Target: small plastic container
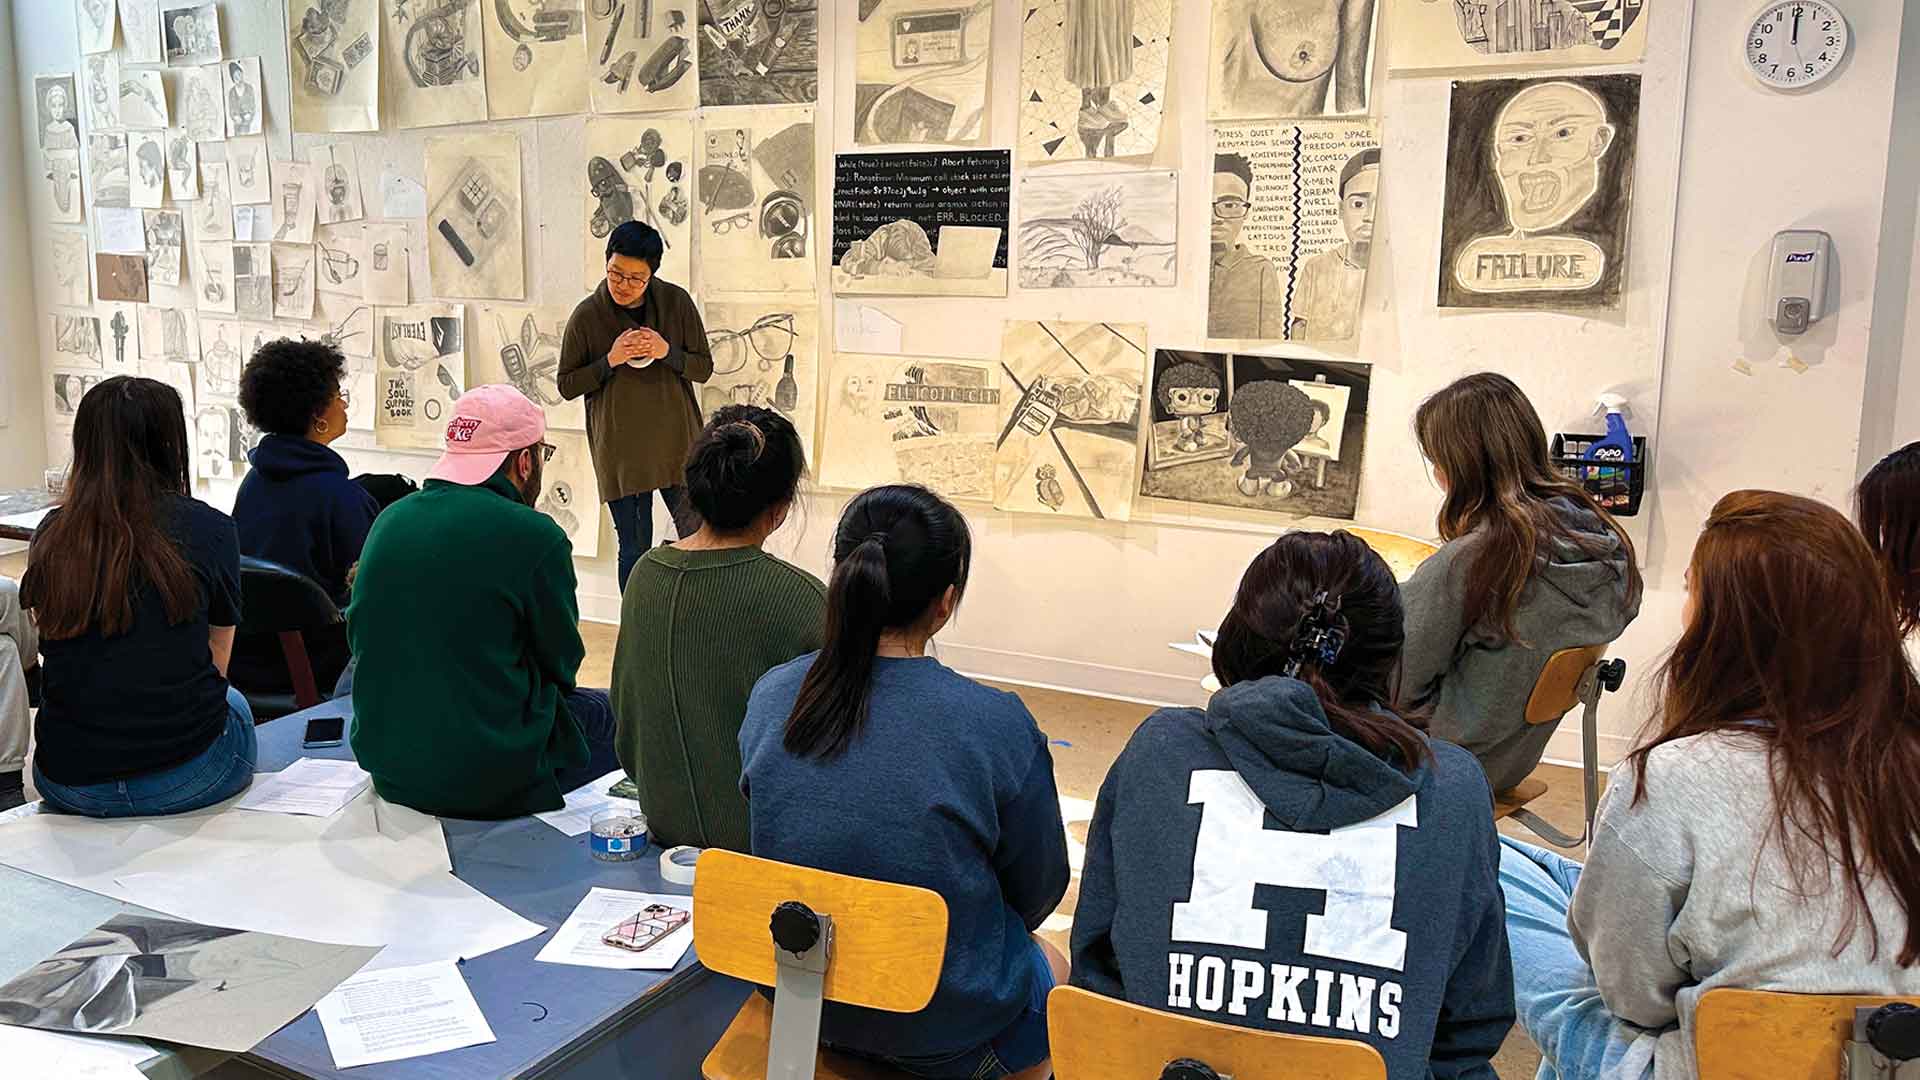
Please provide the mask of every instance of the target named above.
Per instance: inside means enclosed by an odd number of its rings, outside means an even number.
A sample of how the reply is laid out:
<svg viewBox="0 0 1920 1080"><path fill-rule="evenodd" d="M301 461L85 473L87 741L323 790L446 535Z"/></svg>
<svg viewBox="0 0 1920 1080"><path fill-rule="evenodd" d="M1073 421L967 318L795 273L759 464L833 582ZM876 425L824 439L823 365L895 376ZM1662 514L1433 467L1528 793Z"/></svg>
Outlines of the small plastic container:
<svg viewBox="0 0 1920 1080"><path fill-rule="evenodd" d="M638 857L648 846L647 819L638 809L608 809L595 812L590 821L590 851L594 858L606 861L629 861Z"/></svg>

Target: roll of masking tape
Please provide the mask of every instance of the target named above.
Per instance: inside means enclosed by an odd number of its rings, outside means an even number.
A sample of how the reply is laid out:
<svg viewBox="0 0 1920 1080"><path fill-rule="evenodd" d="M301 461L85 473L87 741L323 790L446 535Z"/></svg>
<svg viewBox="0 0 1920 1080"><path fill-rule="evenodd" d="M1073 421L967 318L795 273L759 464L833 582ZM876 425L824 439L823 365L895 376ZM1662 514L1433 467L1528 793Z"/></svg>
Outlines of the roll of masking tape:
<svg viewBox="0 0 1920 1080"><path fill-rule="evenodd" d="M694 883L697 860L702 853L702 849L690 846L677 846L663 852L660 857L660 874L665 881L673 884L690 886Z"/></svg>

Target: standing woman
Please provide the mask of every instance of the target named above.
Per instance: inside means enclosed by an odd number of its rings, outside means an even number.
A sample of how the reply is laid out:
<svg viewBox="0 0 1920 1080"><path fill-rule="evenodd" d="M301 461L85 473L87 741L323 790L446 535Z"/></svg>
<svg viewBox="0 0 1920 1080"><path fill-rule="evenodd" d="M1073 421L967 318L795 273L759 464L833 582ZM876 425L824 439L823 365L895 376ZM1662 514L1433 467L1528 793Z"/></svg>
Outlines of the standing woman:
<svg viewBox="0 0 1920 1080"><path fill-rule="evenodd" d="M973 683L925 654L928 642L950 619L967 584L971 550L967 524L956 509L921 487L888 486L867 490L849 503L836 532L823 650L770 671L754 689L741 730L742 789L749 801L754 855L834 872L924 887L942 895L948 908L948 935L939 984L926 1010L905 1015L828 1004L822 1018L822 1042L922 1077L944 1080L1042 1079L1049 1075L1045 996L1065 975L1065 959L1031 935L1062 899L1069 879L1064 832L1047 741L1018 697Z"/></svg>
<svg viewBox="0 0 1920 1080"><path fill-rule="evenodd" d="M47 514L30 545L20 598L39 626L44 670L43 704L36 719L35 785L50 808L98 818L183 813L225 800L248 786L257 756L253 719L244 697L228 685L225 674L239 612L239 549L233 520L189 496L189 455L182 403L175 390L155 380L124 376L107 379L84 396L76 413L68 491L62 506Z"/></svg>
<svg viewBox="0 0 1920 1080"><path fill-rule="evenodd" d="M1660 705L1646 740L1611 774L1586 866L1504 837L1501 867L1519 1018L1560 1080L1680 1080L1697 1075L1694 1014L1701 996L1719 986L1786 992L1913 996L1920 986L1920 738L1920 686L1900 653L1895 617L1872 554L1842 514L1810 499L1761 491L1729 493L1713 508L1690 561L1684 629L1660 675Z"/></svg>
<svg viewBox="0 0 1920 1080"><path fill-rule="evenodd" d="M1920 627L1920 442L1912 443L1885 456L1861 481L1856 496L1856 515L1861 529L1882 570L1903 639L1911 643Z"/></svg>
<svg viewBox="0 0 1920 1080"><path fill-rule="evenodd" d="M1486 372L1460 379L1421 403L1414 418L1417 441L1445 494L1437 524L1445 545L1403 585L1407 635L1399 687L1402 701L1432 707L1431 734L1462 745L1480 759L1495 793L1513 788L1536 767L1557 724L1528 724L1525 708L1548 658L1561 649L1608 644L1618 638L1638 612L1643 587L1632 543L1616 521L1552 464L1545 431L1530 401L1510 379Z"/></svg>

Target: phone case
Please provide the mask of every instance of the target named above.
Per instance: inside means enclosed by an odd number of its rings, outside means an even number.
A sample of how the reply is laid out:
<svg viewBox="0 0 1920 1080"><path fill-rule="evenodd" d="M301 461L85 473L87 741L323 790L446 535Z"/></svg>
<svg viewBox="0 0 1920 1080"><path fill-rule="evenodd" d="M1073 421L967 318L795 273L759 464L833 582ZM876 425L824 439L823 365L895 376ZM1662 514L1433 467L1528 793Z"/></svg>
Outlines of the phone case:
<svg viewBox="0 0 1920 1080"><path fill-rule="evenodd" d="M622 921L604 935L602 939L604 944L636 952L643 951L688 923L691 914L687 911L662 904L650 904L638 913Z"/></svg>

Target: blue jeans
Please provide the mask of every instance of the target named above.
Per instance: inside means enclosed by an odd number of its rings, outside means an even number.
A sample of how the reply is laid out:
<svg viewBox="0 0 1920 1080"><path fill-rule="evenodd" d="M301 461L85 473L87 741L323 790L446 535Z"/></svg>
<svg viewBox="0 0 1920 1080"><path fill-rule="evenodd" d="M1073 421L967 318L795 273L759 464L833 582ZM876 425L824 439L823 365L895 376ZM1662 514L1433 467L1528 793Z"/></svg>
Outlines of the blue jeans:
<svg viewBox="0 0 1920 1080"><path fill-rule="evenodd" d="M585 739L589 753L587 764L575 768L556 771L555 777L562 793L570 792L620 767L615 747L616 720L608 692L604 690L578 688L564 695L563 700Z"/></svg>
<svg viewBox="0 0 1920 1080"><path fill-rule="evenodd" d="M652 491L615 499L607 504L612 518L618 543L618 587L623 593L633 566L653 545ZM660 489L659 494L674 524L678 539L689 536L700 527L699 515L691 506L684 487L674 486Z"/></svg>
<svg viewBox="0 0 1920 1080"><path fill-rule="evenodd" d="M1652 1076L1653 1034L1614 1018L1601 998L1593 972L1574 945L1567 923L1570 904L1582 866L1550 851L1503 836L1499 876L1505 897L1518 1019L1543 1055L1536 1080L1589 1080L1600 1077Z"/></svg>
<svg viewBox="0 0 1920 1080"><path fill-rule="evenodd" d="M153 773L112 781L81 785L65 785L47 779L35 765L34 779L46 809L98 818L161 816L201 809L237 795L250 785L258 755L254 721L248 702L238 690L230 687L227 694L228 714L226 727L207 749L186 762Z"/></svg>
<svg viewBox="0 0 1920 1080"><path fill-rule="evenodd" d="M1026 1007L1010 1025L985 1044L955 1054L938 1057L884 1058L880 1060L908 1074L928 1080L997 1080L1036 1066L1050 1056L1047 1022L1047 998L1055 984L1051 964L1038 942L1030 940L1031 958L1029 995Z"/></svg>

